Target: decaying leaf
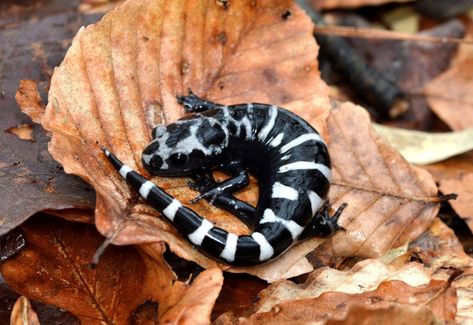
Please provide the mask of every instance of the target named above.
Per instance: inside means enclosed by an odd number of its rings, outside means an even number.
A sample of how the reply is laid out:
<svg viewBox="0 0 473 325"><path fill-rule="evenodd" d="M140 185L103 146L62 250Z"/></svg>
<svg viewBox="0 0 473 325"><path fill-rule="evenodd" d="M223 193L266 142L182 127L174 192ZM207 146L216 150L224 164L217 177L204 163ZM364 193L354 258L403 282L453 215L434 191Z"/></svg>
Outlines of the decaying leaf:
<svg viewBox="0 0 473 325"><path fill-rule="evenodd" d="M338 232L330 239L317 248L316 256L320 258L336 256L341 257L355 256L376 257L383 255L388 249L401 246L417 237L429 226L439 209L439 203L436 186L430 174L423 170L409 164L375 132L371 126L368 114L363 109L347 103L338 108L332 110L328 120L330 139L330 150L333 168L332 184L329 196L332 206L337 208L344 202L349 203L347 208L343 213L339 223L348 230Z"/></svg>
<svg viewBox="0 0 473 325"><path fill-rule="evenodd" d="M167 298L159 307L159 323L162 324L209 324L212 309L220 291L223 283L223 275L220 269L215 268L207 270L198 275L190 286L180 282L175 282L171 291Z"/></svg>
<svg viewBox="0 0 473 325"><path fill-rule="evenodd" d="M22 111L30 117L34 123L40 123L45 110L45 106L42 101L38 88L37 83L31 80L20 80L19 88L16 93L15 98Z"/></svg>
<svg viewBox="0 0 473 325"><path fill-rule="evenodd" d="M313 272L305 283L297 284L287 280L282 280L269 286L259 294L260 298L253 310L254 314L246 319L239 318L241 324L288 324L292 322L317 321L328 319L344 319L352 305L362 304L371 310L385 309L394 306L402 308L414 305L426 305L431 309L435 316L444 321L452 321L455 316L457 302L454 288L449 288L449 282L442 280L432 280L421 264L411 263L397 269L391 269L377 260L367 260L357 264L350 270L344 272L328 268L324 268ZM219 324L225 324L225 316L221 317Z"/></svg>
<svg viewBox="0 0 473 325"><path fill-rule="evenodd" d="M409 245L409 249L410 255L416 255L424 264L428 266L431 272L435 272L442 268L449 268L461 270L473 267L473 258L466 254L461 243L455 235L452 229L445 225L439 218L435 218L433 224L417 239Z"/></svg>
<svg viewBox="0 0 473 325"><path fill-rule="evenodd" d="M471 173L461 174L456 178L449 178L441 180L439 186L440 190L444 193L457 193L458 195L457 199L450 202L451 205L461 218L465 220L471 230L473 231L473 169Z"/></svg>
<svg viewBox="0 0 473 325"><path fill-rule="evenodd" d="M320 9L324 9L347 8L356 8L366 6L373 6L396 2L409 2L414 0L311 0L314 6Z"/></svg>
<svg viewBox="0 0 473 325"><path fill-rule="evenodd" d="M457 132L441 133L431 133L388 127L374 123L375 130L391 145L400 152L407 161L416 164L429 164L444 160L457 155L473 150L473 129L469 129Z"/></svg>
<svg viewBox="0 0 473 325"><path fill-rule="evenodd" d="M146 300L162 301L170 290L173 276L164 261L151 260L141 255L132 247L110 247L102 257L98 267L92 270L89 266L95 251L103 240L93 226L68 222L40 215L24 224L22 228L28 245L19 254L0 265L0 271L5 280L14 290L35 300L54 305L69 311L80 319L82 323L93 324L126 324L135 308Z"/></svg>
<svg viewBox="0 0 473 325"><path fill-rule="evenodd" d="M457 309L455 320L456 324L467 324L473 322L473 268L465 269L464 273L458 277L452 282L452 286L456 288L458 298Z"/></svg>
<svg viewBox="0 0 473 325"><path fill-rule="evenodd" d="M313 39L311 21L290 1L231 2L229 6L220 6L213 0L203 0L190 2L131 0L107 14L101 22L79 31L62 64L56 69L52 79L48 105L41 124L53 135L49 151L64 167L66 171L80 176L93 185L97 191L96 222L98 229L119 244L165 241L177 255L209 268L218 264L193 249L189 243L178 235L168 222L158 217L157 212L139 200L105 158L100 147L107 147L126 163L146 175L141 165L141 152L150 140L151 127L158 123L169 123L184 115L183 108L177 104L175 96L186 92L189 87L197 94L222 103L255 102L266 102L280 105L293 110L323 131L323 122L328 110L327 86L319 79L315 57L318 49ZM287 255L288 263L270 264L251 270L264 278L269 271L272 278L298 275L301 257L313 246L307 250L291 250ZM249 230L235 218L203 202L191 207L223 228L238 233L243 233ZM187 188L187 179L154 178L155 182L185 203L197 194ZM310 265L305 261L301 272L311 271ZM284 15L286 11L291 13L289 19Z"/></svg>
<svg viewBox="0 0 473 325"><path fill-rule="evenodd" d="M14 306L12 312L10 322L11 325L40 325L38 318L36 314L32 308L29 301L25 296L21 296L17 301Z"/></svg>

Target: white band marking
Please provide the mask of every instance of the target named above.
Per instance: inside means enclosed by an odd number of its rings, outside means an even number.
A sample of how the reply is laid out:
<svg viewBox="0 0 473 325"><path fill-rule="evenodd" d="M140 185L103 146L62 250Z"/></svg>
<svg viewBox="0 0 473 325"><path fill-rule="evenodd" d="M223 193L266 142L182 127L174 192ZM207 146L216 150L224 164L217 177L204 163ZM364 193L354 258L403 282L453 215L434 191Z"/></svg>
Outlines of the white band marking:
<svg viewBox="0 0 473 325"><path fill-rule="evenodd" d="M235 257L236 250L237 244L238 236L232 233L228 233L227 240L223 251L221 252L220 257L224 259L228 262L230 262L234 261Z"/></svg>
<svg viewBox="0 0 473 325"><path fill-rule="evenodd" d="M272 187L272 193L271 197L274 198L281 198L293 201L298 199L298 191L291 187L285 185L278 182L275 182Z"/></svg>
<svg viewBox="0 0 473 325"><path fill-rule="evenodd" d="M142 184L139 190L140 195L145 199L147 199L148 195L151 190L155 185L151 182L150 181L146 181L146 182Z"/></svg>
<svg viewBox="0 0 473 325"><path fill-rule="evenodd" d="M274 126L275 122L278 112L278 110L276 106L272 105L269 110L267 123L260 131L258 135L259 139L262 141L264 141Z"/></svg>
<svg viewBox="0 0 473 325"><path fill-rule="evenodd" d="M280 150L281 153L284 153L293 148L305 142L313 140L319 142L323 142L323 141L319 135L315 133L310 133L312 134L305 134L300 136L283 146Z"/></svg>
<svg viewBox="0 0 473 325"><path fill-rule="evenodd" d="M284 133L279 133L269 144L269 146L276 147L280 145L284 136Z"/></svg>
<svg viewBox="0 0 473 325"><path fill-rule="evenodd" d="M130 167L126 165L122 165L122 166L119 171L120 175L125 179L126 179L127 174L132 171L133 171Z"/></svg>
<svg viewBox="0 0 473 325"><path fill-rule="evenodd" d="M275 222L283 224L286 228L291 234L293 241L297 239L297 237L301 234L304 229L304 228L292 220L288 220L282 219L275 215L273 211L270 209L266 209L264 212L263 217L260 221L259 223L261 224L266 223L275 223Z"/></svg>
<svg viewBox="0 0 473 325"><path fill-rule="evenodd" d="M304 169L306 170L315 169L322 173L326 178L329 182L331 178L331 169L326 166L322 164L313 162L303 161L297 161L299 162L295 162L284 165L280 167L278 173L284 173L293 170L299 170Z"/></svg>
<svg viewBox="0 0 473 325"><path fill-rule="evenodd" d="M194 244L200 246L206 235L208 234L209 230L213 228L213 224L209 221L207 219L203 219L202 223L195 231L188 235L189 240Z"/></svg>
<svg viewBox="0 0 473 325"><path fill-rule="evenodd" d="M308 191L308 197L310 201L312 213L312 215L313 217L323 204L324 201L322 200L318 194L313 191Z"/></svg>
<svg viewBox="0 0 473 325"><path fill-rule="evenodd" d="M261 261L265 261L269 259L273 256L274 252L274 249L262 234L258 232L251 233L251 237L259 244L260 248L260 253L259 260Z"/></svg>
<svg viewBox="0 0 473 325"><path fill-rule="evenodd" d="M177 199L173 199L173 201L163 210L163 214L171 221L173 221L175 217L177 211L182 205Z"/></svg>

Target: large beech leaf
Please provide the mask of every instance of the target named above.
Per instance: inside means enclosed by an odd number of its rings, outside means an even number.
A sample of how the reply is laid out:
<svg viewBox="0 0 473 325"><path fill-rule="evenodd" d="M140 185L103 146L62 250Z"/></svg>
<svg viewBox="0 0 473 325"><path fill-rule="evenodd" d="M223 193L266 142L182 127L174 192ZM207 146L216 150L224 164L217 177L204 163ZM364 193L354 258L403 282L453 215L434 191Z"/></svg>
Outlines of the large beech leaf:
<svg viewBox="0 0 473 325"><path fill-rule="evenodd" d="M343 212L340 222L347 230L338 232L330 239L317 248L317 257L328 256L348 257L352 256L377 257L382 255L391 248L400 246L414 239L429 227L439 208L438 190L430 174L424 170L411 165L397 152L386 143L372 128L368 113L359 107L346 103L332 110L327 122L329 131L333 171L331 190L328 197L335 208L344 202L348 203L347 209Z"/></svg>
<svg viewBox="0 0 473 325"><path fill-rule="evenodd" d="M156 212L137 197L108 162L99 147L106 146L127 164L148 176L141 166L141 152L150 140L151 128L158 123L170 123L183 116L184 110L176 102L176 95L186 93L188 88L200 95L226 104L251 101L273 103L292 109L323 131L323 121L328 109L327 87L319 78L316 59L317 47L312 36L312 23L290 0L266 1L232 2L227 6L213 0L187 1L130 0L106 15L100 23L80 30L61 65L56 69L52 78L48 105L41 124L53 135L49 151L63 165L66 172L79 175L93 185L97 193L96 224L100 232L108 236L117 244L165 241L176 254L208 268L218 264L197 252L187 241L177 234L173 227ZM291 276L310 271L312 266L300 258L317 244L313 243L302 250L293 249L285 256L286 260L252 269L260 276L276 279L284 275ZM218 225L232 232L245 233L249 230L234 217L204 203L191 207ZM187 179L152 178L154 181L185 203L197 194L186 187ZM255 186L247 190L245 199L256 198Z"/></svg>
<svg viewBox="0 0 473 325"><path fill-rule="evenodd" d="M170 290L174 276L164 261L153 260L141 255L133 247L110 247L102 257L98 266L92 270L89 266L95 251L103 239L96 231L93 226L63 221L59 219L46 218L42 214L40 218L32 219L21 226L27 241L27 247L14 257L1 264L0 272L10 287L27 297L68 310L80 319L82 323L93 324L127 324L132 312L148 299L158 302L165 300Z"/></svg>

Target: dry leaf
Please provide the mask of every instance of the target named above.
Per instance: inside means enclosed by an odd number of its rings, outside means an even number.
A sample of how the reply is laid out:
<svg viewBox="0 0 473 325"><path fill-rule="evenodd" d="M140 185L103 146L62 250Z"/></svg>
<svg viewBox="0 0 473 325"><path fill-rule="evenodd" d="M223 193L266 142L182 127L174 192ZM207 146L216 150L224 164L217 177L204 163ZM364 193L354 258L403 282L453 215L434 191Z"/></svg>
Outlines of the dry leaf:
<svg viewBox="0 0 473 325"><path fill-rule="evenodd" d="M433 224L416 240L409 245L409 251L421 259L424 264L428 266L431 272L436 272L440 269L452 268L461 270L473 267L473 258L466 254L461 243L456 236L452 229L445 225L439 218L435 218Z"/></svg>
<svg viewBox="0 0 473 325"><path fill-rule="evenodd" d="M25 140L34 141L33 134L33 130L31 126L31 125L26 124L22 124L15 127L10 128L6 130L8 132L15 135L22 140Z"/></svg>
<svg viewBox="0 0 473 325"><path fill-rule="evenodd" d="M313 6L319 9L324 9L347 8L356 8L366 6L375 6L384 4L388 3L399 2L409 2L414 0L312 0Z"/></svg>
<svg viewBox="0 0 473 325"><path fill-rule="evenodd" d="M313 272L305 283L297 284L285 279L271 285L260 293L260 298L254 309L255 313L246 319L239 318L241 324L274 324L324 320L328 318L341 320L345 318L351 305L363 304L371 310L384 309L394 305L400 307L426 305L431 309L435 316L444 321L451 321L455 318L457 300L454 288L450 288L447 280L431 280L429 275L423 268L421 264L411 263L399 269L390 269L377 260L367 260L357 264L350 270L344 272L328 268L321 269ZM219 321L224 324L230 318L224 314Z"/></svg>
<svg viewBox="0 0 473 325"><path fill-rule="evenodd" d="M53 156L62 163L66 171L80 176L93 185L97 191L96 224L100 231L113 239L116 244L165 241L176 254L208 268L218 264L193 249L189 243L178 235L170 224L158 216L157 212L139 200L108 162L100 149L101 145L106 146L127 164L146 174L141 165L141 152L150 140L151 127L158 123L169 123L184 115L183 108L177 104L175 96L186 92L189 87L199 95L224 103L233 103L253 101L274 103L289 108L311 122L323 131L323 121L328 109L327 86L320 80L315 59L317 47L313 39L311 21L290 1L231 2L227 8L211 0L190 2L131 0L107 14L100 23L80 30L61 65L57 68L52 79L47 110L42 119L42 125L54 135L49 147ZM257 267L248 272L257 272L260 277L278 278L285 274L295 275L294 267L312 246L304 250L291 250L287 256L288 264L281 263ZM247 231L246 227L235 218L203 202L193 208L223 228L238 233ZM187 188L186 179L155 178L154 181L183 202L187 202L197 194Z"/></svg>
<svg viewBox="0 0 473 325"><path fill-rule="evenodd" d="M29 301L26 297L22 296L17 300L14 306L12 312L10 321L10 325L40 325L38 318L36 314L32 308Z"/></svg>
<svg viewBox="0 0 473 325"><path fill-rule="evenodd" d="M45 111L45 106L42 101L40 96L36 82L31 80L20 80L19 87L15 96L15 98L22 111L26 114L36 123L40 123L43 115Z"/></svg>
<svg viewBox="0 0 473 325"><path fill-rule="evenodd" d="M210 317L212 309L221 289L223 282L223 275L220 269L215 268L207 270L198 275L190 286L180 282L175 282L173 287L167 299L159 305L159 324L193 324L197 325L210 323Z"/></svg>
<svg viewBox="0 0 473 325"><path fill-rule="evenodd" d="M388 127L374 123L375 130L392 146L400 152L407 161L416 164L429 164L441 161L460 154L473 150L473 129L470 129L456 132L442 133L431 133Z"/></svg>
<svg viewBox="0 0 473 325"><path fill-rule="evenodd" d="M457 178L452 178L442 179L439 186L440 190L444 193L457 193L458 195L457 199L449 202L453 208L458 214L461 218L465 220L471 230L473 231L473 172L464 174L460 174Z"/></svg>
<svg viewBox="0 0 473 325"><path fill-rule="evenodd" d="M153 261L139 254L131 247L109 247L94 270L89 268L94 252L103 240L92 226L67 222L54 218L49 218L41 214L38 218L30 220L22 226L28 245L17 255L0 265L0 272L10 287L18 292L30 298L66 309L80 319L82 323L93 324L127 324L131 314L136 307L148 299L160 302L166 299L174 277L164 261Z"/></svg>
<svg viewBox="0 0 473 325"><path fill-rule="evenodd" d="M349 204L342 214L340 224L348 230L337 233L329 240L317 248L316 257L323 259L326 255L330 260L333 256L344 257L354 256L375 257L383 255L388 249L401 246L417 237L430 225L439 208L438 191L430 174L424 170L410 165L373 130L367 112L359 107L346 103L339 108L333 109L327 121L330 135L330 144L329 148L332 158L333 171L332 184L329 196L333 207L338 207L344 202Z"/></svg>
<svg viewBox="0 0 473 325"><path fill-rule="evenodd" d="M473 268L465 269L464 273L458 277L452 282L452 286L456 288L458 297L457 310L455 320L456 324L469 324L473 322Z"/></svg>
<svg viewBox="0 0 473 325"><path fill-rule="evenodd" d="M460 177L463 174L473 172L473 151L469 152L435 164L424 166L422 167L429 171L433 176L439 184L443 179L456 178Z"/></svg>

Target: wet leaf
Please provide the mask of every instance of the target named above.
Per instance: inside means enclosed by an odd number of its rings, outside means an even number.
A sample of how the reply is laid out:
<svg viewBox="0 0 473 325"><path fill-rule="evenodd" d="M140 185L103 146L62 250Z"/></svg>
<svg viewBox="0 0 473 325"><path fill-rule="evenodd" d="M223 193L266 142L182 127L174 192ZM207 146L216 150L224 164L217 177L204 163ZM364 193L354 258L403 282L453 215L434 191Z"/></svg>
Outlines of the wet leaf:
<svg viewBox="0 0 473 325"><path fill-rule="evenodd" d="M22 249L24 248L25 244L25 239L22 232L19 228L15 228L0 237L0 263L6 260L12 256L16 254Z"/></svg>
<svg viewBox="0 0 473 325"><path fill-rule="evenodd" d="M141 165L141 152L150 140L151 129L155 124L173 122L184 114L183 108L177 104L175 96L186 92L189 87L197 94L222 103L255 102L267 102L281 105L293 110L324 131L323 120L328 110L325 84L319 78L315 58L317 47L312 36L312 22L290 1L233 2L227 7L218 5L215 1L179 2L132 0L112 11L98 24L80 30L61 65L57 68L52 79L48 106L42 120L43 126L53 134L50 150L55 159L62 163L66 171L80 176L93 185L97 191L96 226L117 244L165 241L176 254L208 268L218 264L193 249L187 241L180 237L167 221L158 217L157 212L139 200L108 162L100 149L103 144L126 163L146 175ZM312 266L300 259L315 246L301 250L291 250L284 261L243 271L257 273L259 277L275 279L285 275L292 276L312 270ZM228 231L243 233L249 230L234 217L204 203L191 207ZM154 181L185 203L197 194L187 189L187 179L153 178ZM291 15L288 20L283 14L289 11ZM254 198L256 193L251 189L249 193Z"/></svg>
<svg viewBox="0 0 473 325"><path fill-rule="evenodd" d="M334 255L340 257L358 256L367 257L379 257L391 248L398 247L414 239L429 227L439 208L438 191L430 174L424 170L410 165L372 129L367 111L348 103L332 111L327 121L330 135L330 150L333 168L332 184L329 196L333 207L338 207L344 202L349 204L341 217L340 224L348 230L339 232L329 240L317 248L316 257L321 258L326 255L329 259Z"/></svg>
<svg viewBox="0 0 473 325"><path fill-rule="evenodd" d="M17 300L14 306L12 312L10 323L12 325L40 325L38 318L31 305L29 301L26 297L22 296Z"/></svg>
<svg viewBox="0 0 473 325"><path fill-rule="evenodd" d="M209 324L211 312L222 286L223 282L223 275L220 269L215 268L207 270L198 275L190 286L180 282L175 282L173 287L168 297L159 307L159 324Z"/></svg>
<svg viewBox="0 0 473 325"><path fill-rule="evenodd" d="M457 132L441 133L431 133L388 127L378 124L374 124L375 129L388 143L399 151L407 161L417 164L429 164L441 161L460 154L473 150L473 129L470 129Z"/></svg>
<svg viewBox="0 0 473 325"><path fill-rule="evenodd" d="M473 231L473 170L469 173L461 174L455 178L449 178L441 180L439 186L440 190L444 193L457 193L458 195L457 199L449 202L458 215L465 220L471 230Z"/></svg>
<svg viewBox="0 0 473 325"><path fill-rule="evenodd" d="M92 271L89 267L94 252L103 240L92 226L68 222L40 215L39 217L31 220L22 226L27 242L27 247L14 257L1 264L0 271L7 283L16 291L32 299L57 306L70 312L79 318L82 323L95 324L127 324L132 311L140 304L149 299L162 302L170 288L173 277L164 261L159 262L140 255L133 247L110 247L102 257L98 267Z"/></svg>
<svg viewBox="0 0 473 325"><path fill-rule="evenodd" d="M36 142L20 140L17 136L5 131L23 124L32 124L30 119L19 110L15 101L15 95L20 79L27 77L40 81L41 89L47 88L49 77L47 72L60 62L73 34L82 25L98 19L96 15L83 16L70 9L74 6L72 1L67 2L52 0L34 4L24 2L22 6L3 1L0 11L0 58L0 192L2 196L0 203L0 235L14 228L36 212L46 209L83 208L93 208L95 204L93 190L77 177L65 175L59 164L53 160L47 149L48 138L41 127L33 125L32 135ZM29 112L33 120L37 121L42 108L40 99L35 86L29 82L21 84L20 92L23 100L22 105L24 110ZM61 4L62 11L58 13L57 4Z"/></svg>

